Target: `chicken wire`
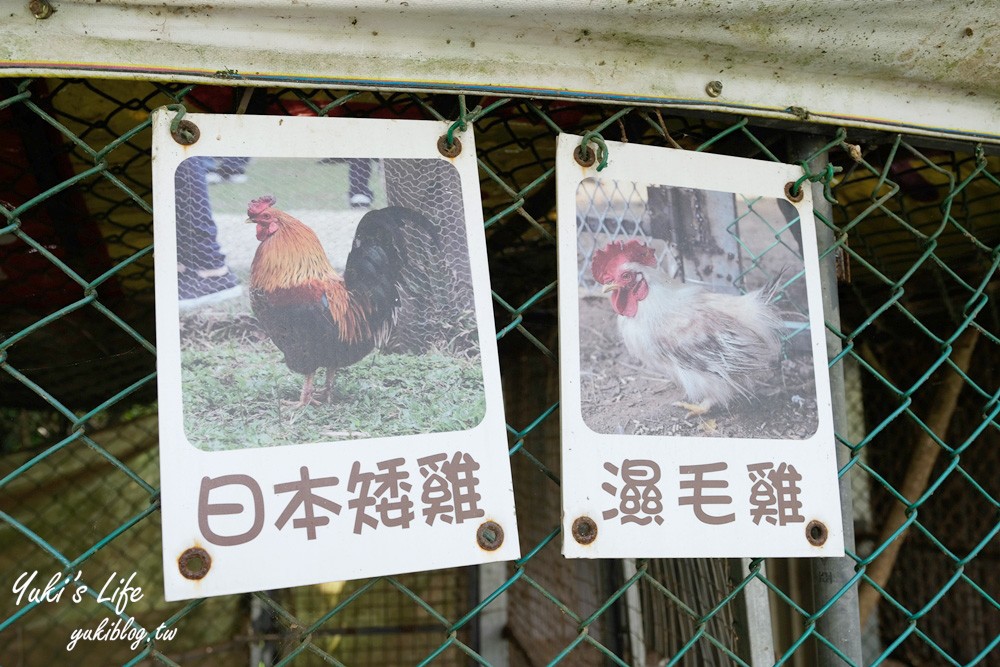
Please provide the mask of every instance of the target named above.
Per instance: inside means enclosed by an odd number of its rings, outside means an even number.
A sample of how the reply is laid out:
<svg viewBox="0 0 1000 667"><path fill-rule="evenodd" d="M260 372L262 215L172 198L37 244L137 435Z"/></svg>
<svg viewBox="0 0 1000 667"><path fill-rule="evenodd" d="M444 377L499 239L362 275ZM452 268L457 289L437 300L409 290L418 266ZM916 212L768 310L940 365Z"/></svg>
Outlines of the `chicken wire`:
<svg viewBox="0 0 1000 667"><path fill-rule="evenodd" d="M91 587L126 567L137 572L147 596L129 608L143 626L177 629L174 640L139 644L83 643L68 654L64 645L73 628L93 626L111 612L97 604L21 602L0 595L0 663L7 665L90 664L273 664L750 665L746 615L756 584L766 586L770 621L750 639L772 646L774 665L1000 664L1000 480L996 474L997 412L995 272L1000 261L1000 160L967 143L928 146L894 134L842 132L803 139L806 123L756 124L753 119L685 114L675 109L629 109L608 105L436 95L315 90L254 90L248 103L244 89L130 81L0 80L0 398L0 580L8 592L21 571L83 573ZM466 120L476 135L523 558L501 569L466 568L175 603L161 602L154 354L149 111L176 102L196 111ZM752 158L806 163L813 178L823 261L841 267L839 285L826 273L826 290L840 292L840 315L827 313L832 374L851 364L847 418L836 423L842 477L855 491L858 547L848 547L848 568L824 570L825 588L811 561L751 559L746 575L722 560L567 561L559 555L559 453L555 282L554 146L557 133L595 130L612 139ZM659 239L658 257L672 272L682 271L686 250L650 226L647 192L634 191L596 193L579 224L597 234ZM371 174L372 204L397 203L436 213L436 195L422 190L419 173L393 177L389 160ZM189 312L184 321L213 337L244 336L255 326L249 314L223 327L208 308ZM351 216L350 164L331 162L327 168L339 213ZM211 205L222 212L241 184L223 173L205 188ZM754 288L759 262L744 254L732 287ZM857 593L866 619L864 657L855 656L862 626L848 601ZM402 329L426 341L418 318Z"/></svg>

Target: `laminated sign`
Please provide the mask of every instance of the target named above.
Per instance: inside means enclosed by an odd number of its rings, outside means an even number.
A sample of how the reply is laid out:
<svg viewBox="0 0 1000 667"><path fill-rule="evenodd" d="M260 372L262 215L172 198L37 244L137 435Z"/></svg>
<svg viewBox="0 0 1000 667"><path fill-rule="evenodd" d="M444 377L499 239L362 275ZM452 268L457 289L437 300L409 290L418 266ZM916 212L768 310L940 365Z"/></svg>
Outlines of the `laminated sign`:
<svg viewBox="0 0 1000 667"><path fill-rule="evenodd" d="M163 108L154 115L155 254L164 571L168 601L513 559L519 556L474 144L471 132L453 136L445 122L183 114Z"/></svg>
<svg viewBox="0 0 1000 667"><path fill-rule="evenodd" d="M562 447L563 551L568 557L722 557L843 555L843 542L817 251L810 190L801 167L678 150L607 142L600 155L581 147L581 137L561 135L557 153ZM611 158L601 171L595 157Z"/></svg>

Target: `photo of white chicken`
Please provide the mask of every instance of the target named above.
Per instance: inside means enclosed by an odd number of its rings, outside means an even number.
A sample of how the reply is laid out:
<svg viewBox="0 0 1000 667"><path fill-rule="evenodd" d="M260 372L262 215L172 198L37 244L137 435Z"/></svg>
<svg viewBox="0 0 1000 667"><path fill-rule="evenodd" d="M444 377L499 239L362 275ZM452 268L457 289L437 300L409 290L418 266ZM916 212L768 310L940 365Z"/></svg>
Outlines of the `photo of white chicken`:
<svg viewBox="0 0 1000 667"><path fill-rule="evenodd" d="M673 404L688 410L688 417L704 415L716 407L725 407L738 398L753 400L757 383L775 370L781 349L782 319L774 301L782 272L760 289L739 295L712 292L700 286L676 282L659 268L653 249L642 241L633 239L626 241L613 241L594 253L591 265L592 276L609 295L623 343L633 357L683 390L686 399Z"/></svg>
<svg viewBox="0 0 1000 667"><path fill-rule="evenodd" d="M823 370L814 361L799 217L794 206L781 199L619 180L585 179L577 189L577 261L581 411L584 423L595 433L629 435L801 439L809 437L818 429L817 374Z"/></svg>

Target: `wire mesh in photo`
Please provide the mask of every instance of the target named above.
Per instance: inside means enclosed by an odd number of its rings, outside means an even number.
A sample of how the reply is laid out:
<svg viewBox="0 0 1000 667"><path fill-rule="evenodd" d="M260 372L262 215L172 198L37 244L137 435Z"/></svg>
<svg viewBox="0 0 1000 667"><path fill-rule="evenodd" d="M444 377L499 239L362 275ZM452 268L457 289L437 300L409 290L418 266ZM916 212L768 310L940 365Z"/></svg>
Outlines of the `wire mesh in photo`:
<svg viewBox="0 0 1000 667"><path fill-rule="evenodd" d="M807 317L805 278L798 213L788 202L771 198L606 179L585 179L577 189L578 274L580 282L580 324L582 405L585 423L598 433L803 439L815 433L818 423L815 375Z"/></svg>
<svg viewBox="0 0 1000 667"><path fill-rule="evenodd" d="M182 312L182 382L186 433L194 445L209 450L462 430L476 426L486 413L461 185L455 168L438 160L323 159L198 157L182 161L175 175L178 263L178 295ZM386 198L405 204L385 206Z"/></svg>

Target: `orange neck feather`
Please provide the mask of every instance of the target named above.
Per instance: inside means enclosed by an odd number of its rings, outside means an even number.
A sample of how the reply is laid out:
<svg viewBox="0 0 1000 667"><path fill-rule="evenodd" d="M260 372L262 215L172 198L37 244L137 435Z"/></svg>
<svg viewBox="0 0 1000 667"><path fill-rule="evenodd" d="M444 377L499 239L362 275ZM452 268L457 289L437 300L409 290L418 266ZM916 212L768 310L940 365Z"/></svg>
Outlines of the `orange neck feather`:
<svg viewBox="0 0 1000 667"><path fill-rule="evenodd" d="M282 212L275 211L278 215L279 229L260 243L251 265L251 279L255 287L268 291L299 286L305 283L315 281L325 282L329 281L340 282L341 278L332 267L315 232L297 220Z"/></svg>

